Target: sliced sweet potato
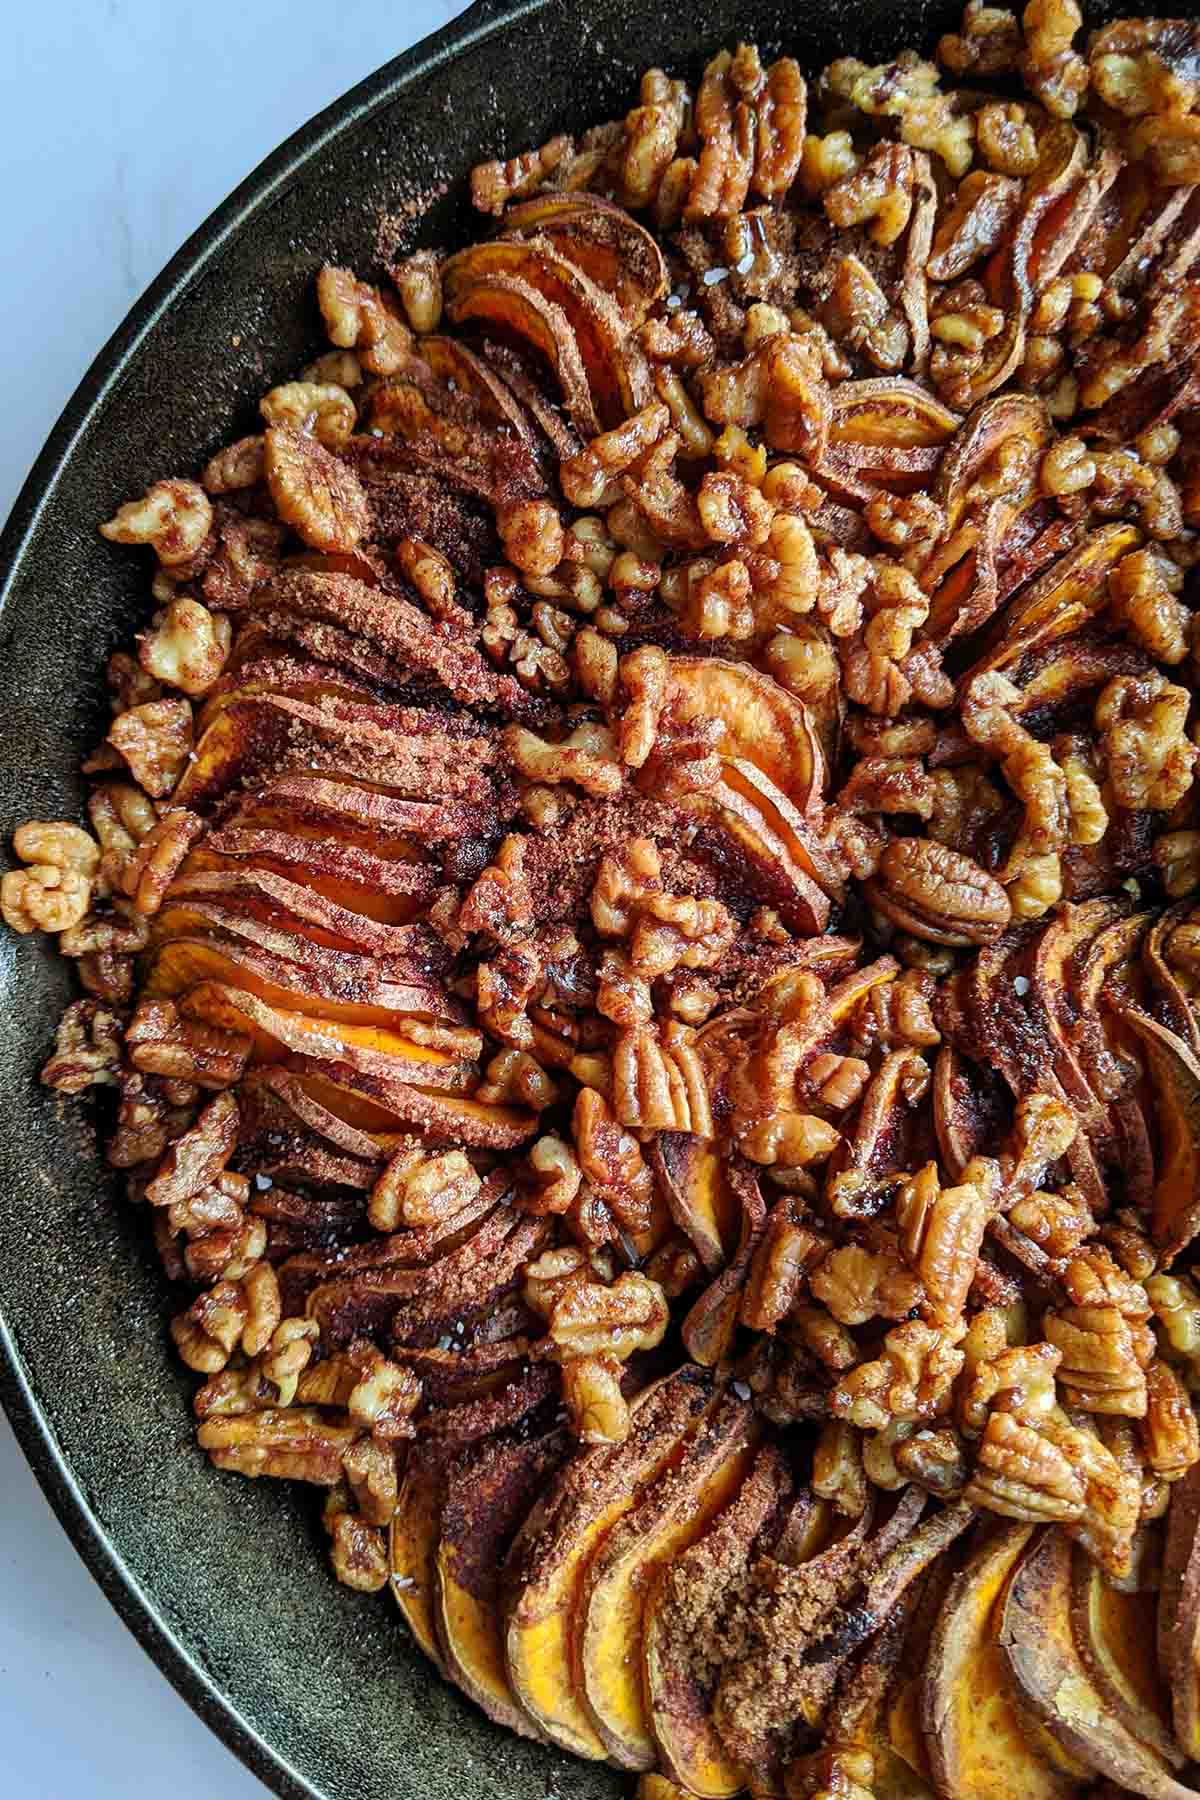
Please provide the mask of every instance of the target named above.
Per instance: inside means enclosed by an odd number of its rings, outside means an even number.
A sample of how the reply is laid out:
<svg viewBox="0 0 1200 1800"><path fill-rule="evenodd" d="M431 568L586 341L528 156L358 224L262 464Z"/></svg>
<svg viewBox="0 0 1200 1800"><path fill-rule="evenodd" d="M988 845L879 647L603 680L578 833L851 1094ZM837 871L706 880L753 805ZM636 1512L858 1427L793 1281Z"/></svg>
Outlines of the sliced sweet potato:
<svg viewBox="0 0 1200 1800"><path fill-rule="evenodd" d="M576 266L615 301L631 330L636 329L667 289L667 273L661 250L649 232L617 204L590 193L549 192L509 207L503 216L501 229L503 237L542 237L552 244L557 254Z"/></svg>
<svg viewBox="0 0 1200 1800"><path fill-rule="evenodd" d="M400 935L410 920L397 925L377 920L326 897L314 888L270 870L244 867L191 872L186 869L173 880L166 899L169 906L211 901L228 910L244 911L265 922L285 924L297 934L332 949L347 949L381 957L402 952L407 939Z"/></svg>
<svg viewBox="0 0 1200 1800"><path fill-rule="evenodd" d="M314 1018L296 1011L283 1011L234 986L212 981L201 983L183 996L179 1007L184 1016L251 1036L254 1062L277 1062L294 1053L336 1063L393 1080L453 1093L468 1091L478 1082L478 1073L469 1058L478 1053L479 1036L460 1027L434 1027L432 1033L448 1042L428 1044L415 1041L400 1029ZM455 1047L455 1034L461 1034L462 1043Z"/></svg>
<svg viewBox="0 0 1200 1800"><path fill-rule="evenodd" d="M411 856L415 847L428 841L450 841L481 830L479 809L436 801L399 798L362 783L297 772L264 782L240 801L226 823L239 827L272 827L334 835L341 844L361 844L381 856Z"/></svg>
<svg viewBox="0 0 1200 1800"><path fill-rule="evenodd" d="M817 735L805 704L782 688L772 677L749 666L717 658L675 657L671 659L668 707L672 721L683 727L704 720L717 720L723 729L715 747L721 756L744 759L759 768L802 813L820 801L825 781L824 759Z"/></svg>
<svg viewBox="0 0 1200 1800"><path fill-rule="evenodd" d="M585 1573L578 1609L574 1653L577 1673L591 1720L611 1759L621 1767L637 1770L653 1769L657 1754L646 1706L643 1684L643 1618L646 1590L656 1571L694 1543L736 1494L748 1470L760 1432L753 1407L729 1391L684 1449L681 1459L653 1483L638 1504L608 1534Z"/></svg>
<svg viewBox="0 0 1200 1800"><path fill-rule="evenodd" d="M703 821L694 841L696 850L732 872L767 904L773 905L788 924L801 934L820 935L828 923L831 899L795 857L782 835L772 828L767 812L743 793L721 780L709 789L680 797L676 805Z"/></svg>
<svg viewBox="0 0 1200 1800"><path fill-rule="evenodd" d="M831 443L873 446L888 449L939 448L947 445L962 424L961 415L948 408L920 383L901 377L881 377L839 383L834 390L829 438Z"/></svg>
<svg viewBox="0 0 1200 1800"><path fill-rule="evenodd" d="M242 781L299 770L366 780L408 798L489 802L492 792L484 772L494 754L487 739L480 736L451 736L433 727L422 729L411 709L338 702L338 711L277 695L260 695L232 701L202 736L173 796L176 804L203 811Z"/></svg>
<svg viewBox="0 0 1200 1800"><path fill-rule="evenodd" d="M495 1722L522 1736L540 1738L540 1733L514 1696L505 1670L502 1626L498 1607L500 1571L513 1537L541 1488L568 1454L570 1438L562 1431L538 1439L495 1438L457 1457L447 1470L434 1569L434 1621L447 1675Z"/></svg>
<svg viewBox="0 0 1200 1800"><path fill-rule="evenodd" d="M297 1075L301 1088L334 1115L371 1137L379 1151L390 1153L402 1137L417 1129L436 1142L456 1142L497 1149L513 1148L529 1139L536 1128L536 1116L524 1110L479 1102L464 1095L436 1093L400 1083L339 1063L292 1055L284 1067Z"/></svg>
<svg viewBox="0 0 1200 1800"><path fill-rule="evenodd" d="M1144 1050L1152 1084L1159 1145L1158 1174L1152 1198L1152 1233L1166 1267L1192 1242L1200 1228L1200 1062L1181 1038L1137 1008L1124 1006L1117 1009L1124 1024L1135 1034Z"/></svg>
<svg viewBox="0 0 1200 1800"><path fill-rule="evenodd" d="M517 1536L505 1565L505 1660L513 1691L543 1734L560 1747L587 1758L602 1759L607 1753L583 1703L572 1658L579 1587L590 1560L618 1520L634 1505L641 1491L680 1455L682 1441L713 1404L716 1386L709 1372L687 1366L644 1392L633 1408L632 1432L623 1445L593 1448L573 1457L541 1496Z"/></svg>
<svg viewBox="0 0 1200 1800"><path fill-rule="evenodd" d="M1031 650L1079 630L1108 604L1107 576L1118 560L1141 542L1141 532L1132 525L1117 523L1097 527L1082 543L1051 566L997 620L990 648L961 679L964 688L977 674L994 669L1008 669Z"/></svg>
<svg viewBox="0 0 1200 1800"><path fill-rule="evenodd" d="M296 940L294 947L302 961L280 956L266 949L234 939L180 935L170 935L152 949L143 988L151 997L174 997L206 981L225 982L285 1011L303 1011L307 1016L363 1025L398 1026L407 1016L459 1025L462 1016L442 987L415 981L386 980L388 964Z"/></svg>
<svg viewBox="0 0 1200 1800"><path fill-rule="evenodd" d="M1195 903L1190 897L1162 911L1153 923L1144 941L1142 952L1143 966L1150 985L1149 1010L1166 1027L1183 1040L1194 1055L1200 1056L1200 1019L1167 954L1169 940L1177 925L1193 911Z"/></svg>
<svg viewBox="0 0 1200 1800"><path fill-rule="evenodd" d="M547 364L559 386L567 414L583 439L592 439L602 428L576 337L565 311L524 279L506 274L491 274L466 284L447 307L454 324L474 325L532 348Z"/></svg>
<svg viewBox="0 0 1200 1800"><path fill-rule="evenodd" d="M638 344L630 338L629 326L610 294L591 280L576 263L559 254L549 237L535 236L510 241L502 238L470 246L451 257L443 267L443 283L449 316L459 322L459 302L468 302L476 286L500 278L522 282L563 313L574 335L601 427L611 428L649 403L654 396L648 363Z"/></svg>
<svg viewBox="0 0 1200 1800"><path fill-rule="evenodd" d="M452 338L438 335L420 339L419 353L442 383L451 384L474 401L485 422L507 426L534 452L539 448L538 435L526 410L496 373L464 343Z"/></svg>
<svg viewBox="0 0 1200 1800"><path fill-rule="evenodd" d="M416 1643L442 1673L446 1673L437 1636L435 1621L435 1569L443 1485L447 1454L436 1447L422 1444L411 1449L390 1528L390 1589Z"/></svg>
<svg viewBox="0 0 1200 1800"><path fill-rule="evenodd" d="M997 1616L1006 1584L1032 1534L1028 1525L1007 1524L988 1532L950 1585L930 1645L921 1694L921 1719L934 1786L942 1800L997 1800L1000 1795L1022 1796L1022 1800L1061 1800L1078 1789L1031 1749L1014 1710L996 1637Z"/></svg>
<svg viewBox="0 0 1200 1800"><path fill-rule="evenodd" d="M1071 1560L1072 1624L1077 1650L1106 1707L1138 1738L1170 1765L1178 1769L1188 1760L1170 1732L1168 1702L1158 1683L1155 1638L1157 1610L1155 1593L1147 1591L1123 1591L1114 1585L1095 1562L1077 1544Z"/></svg>
<svg viewBox="0 0 1200 1800"><path fill-rule="evenodd" d="M1160 1756L1134 1735L1104 1700L1078 1653L1071 1628L1071 1542L1057 1527L1044 1530L1024 1551L1009 1582L997 1620L997 1645L1014 1691L1068 1754L1099 1775L1149 1800L1184 1800L1196 1792L1176 1781Z"/></svg>
<svg viewBox="0 0 1200 1800"><path fill-rule="evenodd" d="M1200 1464L1195 1464L1172 1489L1162 1567L1157 1622L1158 1668L1170 1693L1174 1736L1189 1758L1200 1759L1200 1519Z"/></svg>
<svg viewBox="0 0 1200 1800"><path fill-rule="evenodd" d="M786 1461L774 1445L760 1449L740 1491L695 1545L663 1563L648 1585L643 1620L643 1645L646 1701L661 1762L669 1775L691 1793L716 1800L740 1791L744 1772L729 1758L708 1716L716 1675L707 1662L705 1632L721 1611L726 1593L742 1579L757 1539L784 1503L792 1487Z"/></svg>
<svg viewBox="0 0 1200 1800"><path fill-rule="evenodd" d="M742 796L766 821L771 831L785 844L793 862L833 900L840 904L845 898L846 885L840 870L828 852L814 812L803 813L755 763L743 758L725 758L722 765L724 785Z"/></svg>
<svg viewBox="0 0 1200 1800"><path fill-rule="evenodd" d="M737 1238L739 1218L737 1201L724 1178L724 1159L708 1142L685 1132L659 1132L648 1149L651 1161L675 1224L687 1235L706 1269L715 1275L723 1266Z"/></svg>

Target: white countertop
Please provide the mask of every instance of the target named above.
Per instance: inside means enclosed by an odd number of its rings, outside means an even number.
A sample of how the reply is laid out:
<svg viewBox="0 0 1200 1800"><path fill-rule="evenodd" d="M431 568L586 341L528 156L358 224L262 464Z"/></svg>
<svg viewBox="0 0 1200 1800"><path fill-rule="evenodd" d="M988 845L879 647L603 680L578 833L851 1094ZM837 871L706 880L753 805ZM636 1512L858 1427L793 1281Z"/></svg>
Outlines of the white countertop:
<svg viewBox="0 0 1200 1800"><path fill-rule="evenodd" d="M4 195L7 278L0 286L0 354L5 402L0 412L0 518L5 516L42 442L88 364L138 295L195 227L260 160L304 121L371 71L463 9L457 0L321 0L210 0L193 8L149 0L51 0L6 13L5 52L0 59L0 189ZM0 1741L5 1748L0 1790L7 1800L128 1800L131 1793L185 1800L262 1800L265 1791L179 1699L108 1606L58 1525L0 1414Z"/></svg>

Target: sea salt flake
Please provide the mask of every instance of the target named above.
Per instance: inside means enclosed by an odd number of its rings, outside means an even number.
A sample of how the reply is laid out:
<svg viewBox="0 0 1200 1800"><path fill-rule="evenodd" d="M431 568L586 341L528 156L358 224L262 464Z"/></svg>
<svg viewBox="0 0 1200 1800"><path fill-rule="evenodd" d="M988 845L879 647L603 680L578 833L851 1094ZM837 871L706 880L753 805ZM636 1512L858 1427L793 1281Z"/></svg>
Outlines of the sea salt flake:
<svg viewBox="0 0 1200 1800"><path fill-rule="evenodd" d="M1022 975L1017 975L1014 980L1014 990L1020 996L1024 996L1029 990L1030 984L1028 978Z"/></svg>
<svg viewBox="0 0 1200 1800"><path fill-rule="evenodd" d="M747 252L735 265L737 274L744 275L749 273L754 265L755 257L753 252Z"/></svg>
<svg viewBox="0 0 1200 1800"><path fill-rule="evenodd" d="M267 1191L273 1188L273 1182L271 1177L261 1174L255 1174L254 1179L256 1188L260 1191Z"/></svg>
<svg viewBox="0 0 1200 1800"><path fill-rule="evenodd" d="M747 1402L751 1397L751 1389L744 1383L736 1380L733 1384L733 1390L739 1399Z"/></svg>
<svg viewBox="0 0 1200 1800"><path fill-rule="evenodd" d="M705 271L702 278L705 287L712 287L724 281L728 276L730 272L727 267L719 267Z"/></svg>

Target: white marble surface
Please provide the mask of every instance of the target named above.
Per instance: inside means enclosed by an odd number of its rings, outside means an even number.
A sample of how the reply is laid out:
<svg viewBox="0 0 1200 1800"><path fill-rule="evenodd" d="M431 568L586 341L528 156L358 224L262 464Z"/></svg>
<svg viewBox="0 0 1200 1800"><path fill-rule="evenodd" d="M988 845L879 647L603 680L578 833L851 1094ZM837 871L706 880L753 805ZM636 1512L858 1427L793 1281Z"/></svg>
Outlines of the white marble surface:
<svg viewBox="0 0 1200 1800"><path fill-rule="evenodd" d="M6 277L0 287L0 518L6 514L45 436L91 359L143 288L211 209L291 131L371 71L463 9L453 0L210 0L188 7L157 0L47 0L5 12L4 56L0 57L0 188L5 202ZM132 1792L189 1800L260 1800L266 1791L189 1711L111 1611L56 1522L0 1415L0 1742L4 1747L0 1794L12 1800L127 1800Z"/></svg>

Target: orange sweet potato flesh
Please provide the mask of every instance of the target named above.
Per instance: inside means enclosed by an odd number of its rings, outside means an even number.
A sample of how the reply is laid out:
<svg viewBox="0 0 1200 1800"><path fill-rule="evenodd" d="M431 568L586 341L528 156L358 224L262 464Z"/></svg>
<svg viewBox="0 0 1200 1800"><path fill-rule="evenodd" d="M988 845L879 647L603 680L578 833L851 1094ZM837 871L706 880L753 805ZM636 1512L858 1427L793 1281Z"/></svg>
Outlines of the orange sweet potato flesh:
<svg viewBox="0 0 1200 1800"><path fill-rule="evenodd" d="M715 1386L708 1372L686 1367L646 1390L634 1406L631 1434L620 1446L593 1448L573 1457L541 1496L515 1540L504 1569L505 1659L512 1690L544 1736L560 1747L593 1761L605 1758L606 1749L582 1700L572 1654L581 1582L593 1556L617 1522L631 1509L644 1489L680 1454L683 1441L713 1403Z"/></svg>
<svg viewBox="0 0 1200 1800"><path fill-rule="evenodd" d="M1135 1034L1145 1052L1152 1084L1159 1143L1157 1178L1151 1203L1153 1236L1161 1251L1163 1263L1168 1266L1191 1242L1200 1228L1200 1062L1181 1038L1154 1019L1132 1007L1118 1009L1123 1022Z"/></svg>
<svg viewBox="0 0 1200 1800"><path fill-rule="evenodd" d="M688 1133L660 1132L649 1148L652 1161L674 1223L689 1238L706 1270L714 1274L722 1268L737 1242L738 1231L738 1210L736 1200L723 1176L724 1162L715 1149L708 1143Z"/></svg>
<svg viewBox="0 0 1200 1800"><path fill-rule="evenodd" d="M1171 1695L1174 1735L1190 1759L1200 1759L1200 1529L1200 1464L1195 1464L1172 1489L1162 1567L1157 1622L1158 1666Z"/></svg>
<svg viewBox="0 0 1200 1800"><path fill-rule="evenodd" d="M643 1687L643 1619L647 1586L656 1572L693 1543L736 1494L750 1466L760 1432L752 1406L729 1393L685 1448L681 1460L653 1483L638 1504L608 1535L585 1575L574 1645L576 1675L593 1723L613 1762L636 1771L653 1768L657 1754Z"/></svg>
<svg viewBox="0 0 1200 1800"><path fill-rule="evenodd" d="M720 1607L724 1596L747 1566L756 1538L786 1499L791 1485L785 1460L775 1447L761 1448L738 1494L695 1545L661 1565L647 1587L643 1626L645 1696L661 1766L686 1790L707 1800L720 1800L741 1790L743 1773L726 1752L710 1720L711 1684L700 1680L693 1652L696 1624Z"/></svg>
<svg viewBox="0 0 1200 1800"><path fill-rule="evenodd" d="M586 193L547 193L509 207L502 220L502 235L509 237L541 236L553 244L556 253L577 267L614 300L632 329L637 327L667 288L667 273L661 250L653 237L622 208L598 196Z"/></svg>
<svg viewBox="0 0 1200 1800"><path fill-rule="evenodd" d="M513 1148L530 1138L536 1127L536 1116L520 1109L489 1105L459 1094L441 1093L385 1080L336 1062L325 1065L311 1058L293 1055L285 1066L298 1074L302 1087L332 1114L370 1136L381 1153L391 1154L401 1139L415 1130L426 1133L434 1142L457 1142L498 1149Z"/></svg>
<svg viewBox="0 0 1200 1800"><path fill-rule="evenodd" d="M292 1053L344 1063L422 1086L453 1091L469 1088L477 1078L471 1063L445 1049L428 1047L382 1025L345 1023L309 1017L297 1011L280 1011L234 986L206 981L183 996L179 1006L184 1016L251 1036L253 1062L283 1061Z"/></svg>
<svg viewBox="0 0 1200 1800"><path fill-rule="evenodd" d="M390 1588L415 1642L444 1675L445 1670L437 1637L434 1612L435 1566L446 1456L432 1446L423 1445L410 1453L390 1529Z"/></svg>
<svg viewBox="0 0 1200 1800"><path fill-rule="evenodd" d="M416 983L387 981L378 963L330 952L320 961L313 953L314 947L302 942L294 947L301 953L308 952L302 962L275 956L241 943L206 937L168 936L152 953L142 990L151 997L176 997L205 982L225 983L284 1011L301 1011L311 1019L343 1020L348 1024L380 1026L403 1032L406 1020L443 1018L457 1024L458 1018L441 989Z"/></svg>
<svg viewBox="0 0 1200 1800"><path fill-rule="evenodd" d="M952 1583L935 1626L921 1696L921 1718L934 1786L942 1800L999 1800L999 1796L1021 1796L1021 1800L1064 1800L1078 1788L1032 1751L1013 1705L1002 1656L996 1640L996 1624L1005 1586L1032 1534L1028 1526L1007 1523L986 1535Z"/></svg>
<svg viewBox="0 0 1200 1800"><path fill-rule="evenodd" d="M598 417L606 429L643 408L654 396L647 362L638 344L630 339L628 323L608 293L598 286L576 263L561 256L549 238L536 236L512 241L501 238L472 246L452 256L443 268L443 282L451 318L456 317L456 303L470 295L475 284L499 277L522 282L560 310L574 335Z"/></svg>
<svg viewBox="0 0 1200 1800"><path fill-rule="evenodd" d="M1071 1616L1071 1541L1053 1526L1043 1531L1025 1550L1010 1579L998 1617L997 1642L1013 1690L1068 1755L1099 1775L1150 1800L1185 1800L1196 1792L1176 1780L1161 1757L1132 1733L1105 1701L1076 1649Z"/></svg>
<svg viewBox="0 0 1200 1800"><path fill-rule="evenodd" d="M561 307L519 276L498 273L472 280L448 303L447 311L454 324L476 325L532 347L549 366L557 380L567 414L582 438L589 439L598 435L602 427L591 392L588 375L571 323Z"/></svg>
<svg viewBox="0 0 1200 1800"><path fill-rule="evenodd" d="M1158 1682L1155 1636L1157 1594L1149 1591L1120 1591L1078 1545L1072 1557L1072 1621L1076 1647L1105 1704L1133 1734L1176 1769L1187 1759L1169 1730L1167 1700Z"/></svg>
<svg viewBox="0 0 1200 1800"><path fill-rule="evenodd" d="M825 773L823 756L813 723L803 702L786 692L770 675L720 658L673 657L671 661L671 683L668 704L672 720L681 725L716 719L724 728L715 748L721 756L742 758L756 765L801 812L821 799Z"/></svg>
<svg viewBox="0 0 1200 1800"><path fill-rule="evenodd" d="M452 1680L495 1722L527 1738L541 1735L512 1692L505 1667L498 1591L500 1568L513 1537L538 1492L567 1454L570 1440L561 1432L525 1441L519 1437L491 1440L455 1460L447 1474L434 1567L434 1621L446 1668Z"/></svg>

